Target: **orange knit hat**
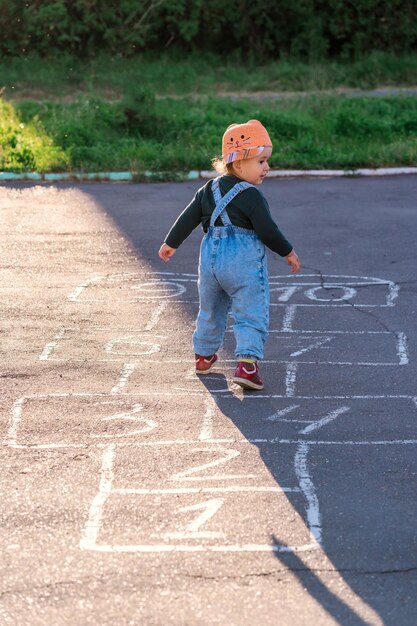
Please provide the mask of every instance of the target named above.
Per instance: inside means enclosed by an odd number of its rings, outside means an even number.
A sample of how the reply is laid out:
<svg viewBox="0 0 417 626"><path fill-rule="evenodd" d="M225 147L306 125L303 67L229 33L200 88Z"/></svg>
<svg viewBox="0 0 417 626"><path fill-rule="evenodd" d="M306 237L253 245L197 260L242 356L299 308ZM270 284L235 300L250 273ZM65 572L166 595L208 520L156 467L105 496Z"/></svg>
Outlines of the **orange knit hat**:
<svg viewBox="0 0 417 626"><path fill-rule="evenodd" d="M272 143L266 128L257 120L251 120L242 124L231 124L226 130L223 136L222 145L222 156L224 161L228 164L240 160L248 159L257 156L262 153L265 147L272 147Z"/></svg>

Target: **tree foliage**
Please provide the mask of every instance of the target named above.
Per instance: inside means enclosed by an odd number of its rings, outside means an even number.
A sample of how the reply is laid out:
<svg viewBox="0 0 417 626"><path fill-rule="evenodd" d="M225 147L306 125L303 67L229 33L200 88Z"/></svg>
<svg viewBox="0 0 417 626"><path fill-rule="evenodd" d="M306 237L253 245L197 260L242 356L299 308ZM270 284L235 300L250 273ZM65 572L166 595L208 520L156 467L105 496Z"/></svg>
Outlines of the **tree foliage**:
<svg viewBox="0 0 417 626"><path fill-rule="evenodd" d="M149 50L158 51L172 48L187 52L214 52L241 58L251 57L255 60L272 58L293 57L314 60L329 58L357 58L374 50L385 50L402 53L417 49L417 4L415 0L296 0L179 0L0 0L0 50L3 55L23 55L33 52L46 56L63 51L82 57L90 57L102 51L129 56Z"/></svg>

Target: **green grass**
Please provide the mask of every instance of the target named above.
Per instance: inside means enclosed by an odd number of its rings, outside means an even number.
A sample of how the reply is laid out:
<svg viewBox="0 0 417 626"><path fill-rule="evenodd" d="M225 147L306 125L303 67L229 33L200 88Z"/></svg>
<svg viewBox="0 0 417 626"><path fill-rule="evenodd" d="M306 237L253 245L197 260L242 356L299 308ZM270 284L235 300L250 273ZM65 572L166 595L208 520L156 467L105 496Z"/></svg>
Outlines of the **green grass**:
<svg viewBox="0 0 417 626"><path fill-rule="evenodd" d="M219 153L222 132L229 123L257 117L265 123L274 139L273 168L305 168L413 165L417 163L417 99L404 96L379 99L365 98L351 99L338 95L326 95L319 92L349 88L367 89L382 85L401 86L417 85L417 54L398 57L390 54L376 53L353 63L329 62L310 64L293 61L271 62L263 66L227 61L213 55L192 55L186 59L168 53L157 56L143 55L130 59L102 56L86 62L64 56L46 60L34 56L0 61L0 88L4 88L4 100L0 100L0 171L90 171L117 170L175 172L210 168L210 159ZM222 92L239 95L254 94L261 91L307 92L311 95L273 101L225 98L218 97Z"/></svg>
<svg viewBox="0 0 417 626"><path fill-rule="evenodd" d="M47 133L36 115L24 120L11 104L0 99L0 170L20 172L25 171L57 171L66 170L70 165L70 158L63 148L58 145Z"/></svg>
<svg viewBox="0 0 417 626"><path fill-rule="evenodd" d="M117 99L130 91L132 85L140 85L159 95L182 95L186 94L217 95L222 92L291 91L315 91L342 88L354 88L369 89L382 85L399 86L417 86L417 54L397 56L389 53L375 52L355 62L340 62L332 61L309 63L287 60L279 60L260 65L253 62L239 63L209 54L175 58L175 54L169 52L158 55L143 55L132 58L101 56L89 61L71 58L63 54L50 59L43 59L36 56L3 59L0 63L0 87L5 87L6 98L31 96L37 98L73 98L81 94L100 95L109 99Z"/></svg>
<svg viewBox="0 0 417 626"><path fill-rule="evenodd" d="M150 92L139 89L122 100L110 102L99 98L82 97L72 102L42 102L26 100L12 103L0 100L0 170L9 171L135 171L140 176L146 170L162 172L181 172L193 169L210 169L210 159L220 153L222 133L228 124L258 117L266 126L275 144L270 166L277 168L353 168L417 164L417 98L403 96L377 99L373 98L354 99L338 96L314 96L277 101L234 100L209 97L197 99L155 99Z"/></svg>

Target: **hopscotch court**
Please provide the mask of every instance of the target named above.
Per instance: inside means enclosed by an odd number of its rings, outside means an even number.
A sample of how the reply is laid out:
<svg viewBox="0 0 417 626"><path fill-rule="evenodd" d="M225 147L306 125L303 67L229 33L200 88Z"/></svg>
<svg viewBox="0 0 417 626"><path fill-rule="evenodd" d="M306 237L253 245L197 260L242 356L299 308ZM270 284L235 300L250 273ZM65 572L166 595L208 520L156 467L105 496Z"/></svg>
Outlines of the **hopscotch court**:
<svg viewBox="0 0 417 626"><path fill-rule="evenodd" d="M383 453L385 447L417 445L417 429L406 439L396 438L383 421L361 419L375 412L375 404L384 398L384 413L400 415L397 425L408 425L416 419L417 399L411 394L387 393L389 373L410 364L406 333L387 330L372 313L396 305L400 296L399 287L391 281L370 277L306 275L271 278L271 331L264 362L276 377L262 393L244 393L229 386L220 371L204 384L193 373L190 345L191 324L178 325L178 316L196 317L198 302L196 275L152 272L91 277L73 288L67 300L73 308L127 305L141 314L121 327L103 324L101 317L75 330L64 324L48 339L38 357L42 363L112 363L118 373L103 392L35 394L17 398L11 409L5 445L30 449L94 446L101 452L101 466L95 478L97 488L78 541L81 550L127 553L188 552L299 552L322 549L324 529L314 472L310 465L311 453L319 448L374 447ZM350 394L343 379L362 368L382 373L380 387ZM311 393L310 380L325 370L340 371L340 385ZM157 384L153 375L162 361L187 371L187 386L182 376ZM229 328L220 362L227 368L233 368L233 336ZM65 430L59 415L72 416ZM359 434L355 425L359 418L362 424ZM172 422L171 413L181 417ZM146 370L151 382L146 384Z"/></svg>

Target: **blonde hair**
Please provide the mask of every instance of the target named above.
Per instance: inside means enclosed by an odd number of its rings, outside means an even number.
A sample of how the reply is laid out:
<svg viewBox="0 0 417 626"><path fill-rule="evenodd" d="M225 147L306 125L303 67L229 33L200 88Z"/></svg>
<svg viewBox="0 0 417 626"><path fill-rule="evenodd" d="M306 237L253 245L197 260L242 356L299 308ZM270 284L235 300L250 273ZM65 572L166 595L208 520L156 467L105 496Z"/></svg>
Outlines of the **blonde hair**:
<svg viewBox="0 0 417 626"><path fill-rule="evenodd" d="M212 167L218 174L223 175L227 175L237 176L233 166L233 163L225 163L224 159L220 157L216 157L212 159Z"/></svg>

